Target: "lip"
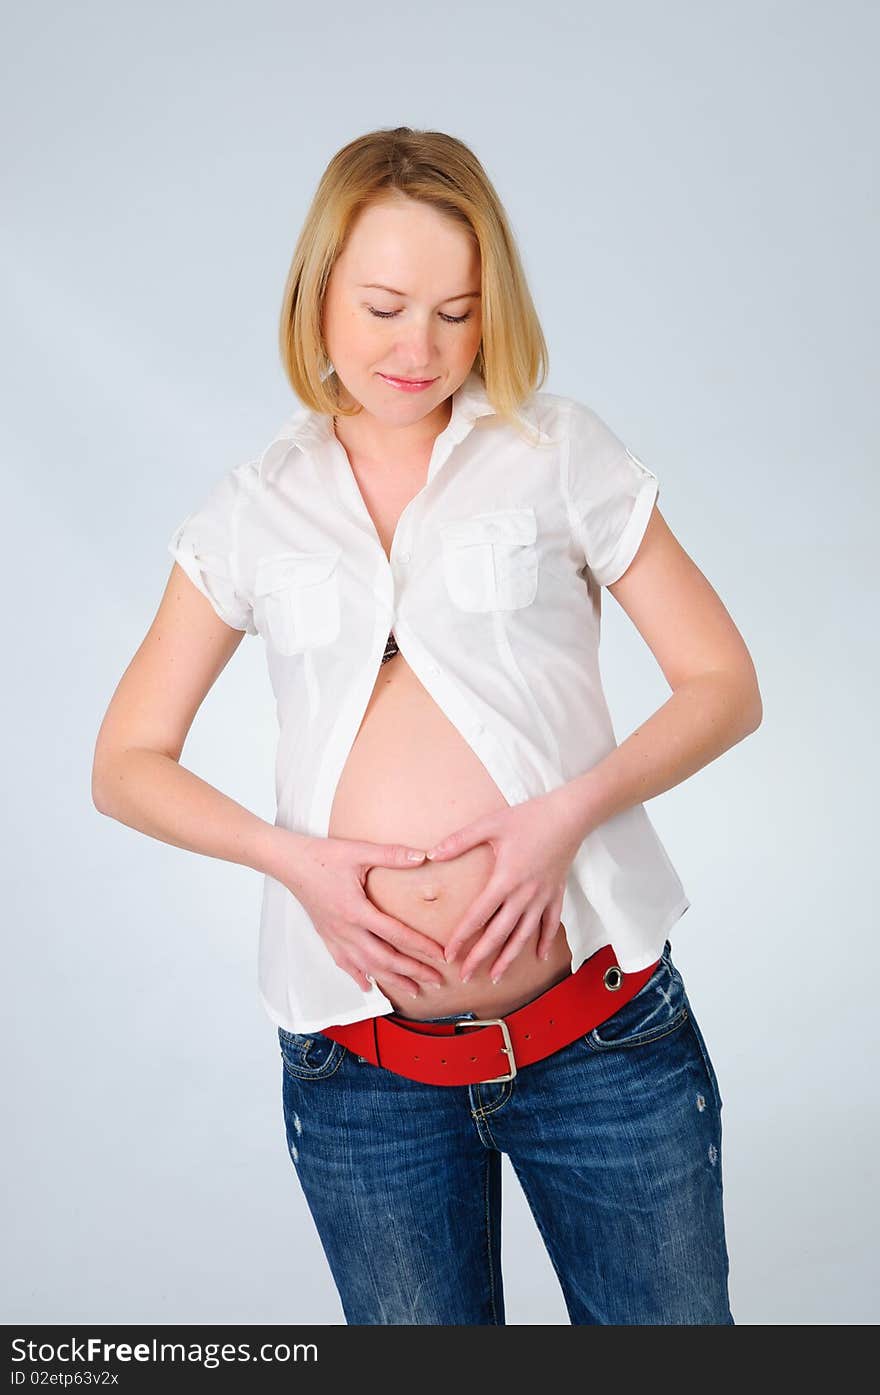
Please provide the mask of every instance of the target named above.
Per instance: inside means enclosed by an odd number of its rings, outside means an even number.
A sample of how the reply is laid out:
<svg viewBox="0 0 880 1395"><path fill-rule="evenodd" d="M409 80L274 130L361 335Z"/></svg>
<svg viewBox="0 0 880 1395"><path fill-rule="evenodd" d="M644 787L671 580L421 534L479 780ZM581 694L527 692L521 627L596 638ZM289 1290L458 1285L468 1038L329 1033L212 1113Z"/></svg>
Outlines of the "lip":
<svg viewBox="0 0 880 1395"><path fill-rule="evenodd" d="M413 392L423 390L437 381L437 377L427 380L414 380L403 378L394 377L379 372L379 376L390 385L401 390Z"/></svg>

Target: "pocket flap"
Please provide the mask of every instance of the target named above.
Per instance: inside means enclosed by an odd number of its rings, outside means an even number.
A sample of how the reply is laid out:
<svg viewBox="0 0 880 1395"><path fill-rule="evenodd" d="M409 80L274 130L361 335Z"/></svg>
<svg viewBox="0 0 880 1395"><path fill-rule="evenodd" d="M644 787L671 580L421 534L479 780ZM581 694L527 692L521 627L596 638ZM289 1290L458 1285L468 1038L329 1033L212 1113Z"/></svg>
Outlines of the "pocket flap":
<svg viewBox="0 0 880 1395"><path fill-rule="evenodd" d="M531 506L490 512L444 522L439 525L444 541L457 545L465 545L496 542L512 544L527 544L535 542L537 530L535 510Z"/></svg>
<svg viewBox="0 0 880 1395"><path fill-rule="evenodd" d="M291 551L264 557L258 561L255 572L254 596L262 596L277 590L295 586L309 586L326 580L332 573L337 564L342 549L338 548L319 552Z"/></svg>

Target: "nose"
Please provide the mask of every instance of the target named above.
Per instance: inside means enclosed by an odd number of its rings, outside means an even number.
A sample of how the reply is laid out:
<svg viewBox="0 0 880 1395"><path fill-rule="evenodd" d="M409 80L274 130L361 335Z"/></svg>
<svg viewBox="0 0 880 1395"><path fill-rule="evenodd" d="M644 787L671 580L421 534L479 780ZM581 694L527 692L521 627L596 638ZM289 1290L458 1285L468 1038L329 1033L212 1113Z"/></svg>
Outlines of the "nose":
<svg viewBox="0 0 880 1395"><path fill-rule="evenodd" d="M429 325L414 324L410 326L399 341L397 347L401 362L407 364L406 375L415 379L420 376L427 378L434 376L429 366L433 358L431 330Z"/></svg>

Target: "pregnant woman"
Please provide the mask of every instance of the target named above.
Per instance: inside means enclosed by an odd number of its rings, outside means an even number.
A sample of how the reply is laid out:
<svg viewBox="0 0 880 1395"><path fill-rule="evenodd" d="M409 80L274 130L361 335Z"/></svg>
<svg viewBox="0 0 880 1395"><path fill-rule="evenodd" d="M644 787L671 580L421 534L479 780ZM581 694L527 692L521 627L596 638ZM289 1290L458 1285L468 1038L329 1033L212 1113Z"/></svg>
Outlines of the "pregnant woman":
<svg viewBox="0 0 880 1395"><path fill-rule="evenodd" d="M98 809L171 844L254 867L264 875L259 974L261 999L278 1033L287 1145L350 1324L504 1324L500 1254L501 1154L509 1155L556 1271L572 1324L731 1324L721 1174L722 1095L667 935L690 903L643 806L756 729L762 706L751 658L728 612L657 510L658 480L586 404L540 390L547 352L504 210L479 160L454 137L402 128L372 132L341 149L325 170L293 255L280 322L283 364L302 404L257 456L229 470L171 536L172 572L154 622L112 698L95 750L93 796ZM197 709L246 633L262 637L279 714L275 824L268 824L179 764ZM668 701L618 747L597 664L602 588L608 588L650 647L673 691Z"/></svg>

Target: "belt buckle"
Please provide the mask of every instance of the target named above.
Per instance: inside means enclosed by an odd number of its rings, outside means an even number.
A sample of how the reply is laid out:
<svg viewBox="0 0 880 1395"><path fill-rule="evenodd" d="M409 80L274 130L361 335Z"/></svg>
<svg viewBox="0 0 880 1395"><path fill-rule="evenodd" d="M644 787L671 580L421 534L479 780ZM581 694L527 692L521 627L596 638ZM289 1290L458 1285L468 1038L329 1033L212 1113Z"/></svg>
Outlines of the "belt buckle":
<svg viewBox="0 0 880 1395"><path fill-rule="evenodd" d="M507 1074L481 1081L476 1083L497 1083L512 1080L517 1073L517 1068L508 1026L504 1018L488 1019L463 1018L457 1020L454 1025L456 1030L461 1026L469 1026L473 1027L489 1025L496 1025L500 1027L505 1044L501 1048L508 1056L511 1070Z"/></svg>

